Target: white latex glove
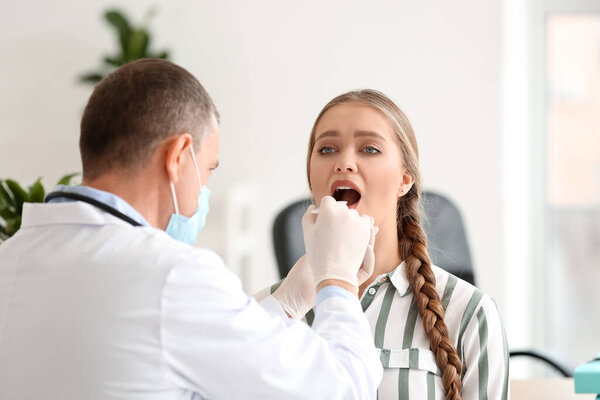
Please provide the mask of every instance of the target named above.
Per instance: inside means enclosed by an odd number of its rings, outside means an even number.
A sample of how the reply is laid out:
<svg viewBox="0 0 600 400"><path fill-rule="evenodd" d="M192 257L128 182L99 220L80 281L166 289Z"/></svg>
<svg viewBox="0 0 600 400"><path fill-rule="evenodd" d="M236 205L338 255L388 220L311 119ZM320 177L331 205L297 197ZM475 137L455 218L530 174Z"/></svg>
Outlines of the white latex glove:
<svg viewBox="0 0 600 400"><path fill-rule="evenodd" d="M309 207L302 219L304 240L306 251L306 261L313 271L315 287L324 280L333 279L344 281L358 287L357 276L366 254L366 248L370 241L373 222L372 218L368 216L359 216L355 210L349 210L344 203L338 202L331 196L326 196L320 201L319 215L311 213L315 206Z"/></svg>
<svg viewBox="0 0 600 400"><path fill-rule="evenodd" d="M358 286L362 285L373 273L374 268L375 264L375 258L374 249L375 237L379 230L378 226L372 226L371 231L371 235L369 243L367 246L362 265L358 272L357 276Z"/></svg>
<svg viewBox="0 0 600 400"><path fill-rule="evenodd" d="M296 319L301 319L315 305L316 299L316 288L311 268L307 264L305 255L303 255L296 263L289 272L279 287L273 294L275 298L290 317Z"/></svg>

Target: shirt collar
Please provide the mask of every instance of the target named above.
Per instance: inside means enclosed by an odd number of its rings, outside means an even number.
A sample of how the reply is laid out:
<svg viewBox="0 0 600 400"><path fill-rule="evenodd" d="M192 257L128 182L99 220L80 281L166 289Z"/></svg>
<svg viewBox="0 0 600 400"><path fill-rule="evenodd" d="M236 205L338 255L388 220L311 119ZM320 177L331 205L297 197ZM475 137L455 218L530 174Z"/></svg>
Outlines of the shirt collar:
<svg viewBox="0 0 600 400"><path fill-rule="evenodd" d="M86 186L56 185L53 190L63 192L73 193L85 196L101 202L109 206L131 218L143 226L151 226L139 212L123 199L112 193ZM56 198L49 201L50 203L76 201L68 198Z"/></svg>
<svg viewBox="0 0 600 400"><path fill-rule="evenodd" d="M410 293L411 289L408 280L406 276L406 270L405 272L406 265L404 261L393 270L386 274L388 278L392 284L396 289L402 298L403 297Z"/></svg>

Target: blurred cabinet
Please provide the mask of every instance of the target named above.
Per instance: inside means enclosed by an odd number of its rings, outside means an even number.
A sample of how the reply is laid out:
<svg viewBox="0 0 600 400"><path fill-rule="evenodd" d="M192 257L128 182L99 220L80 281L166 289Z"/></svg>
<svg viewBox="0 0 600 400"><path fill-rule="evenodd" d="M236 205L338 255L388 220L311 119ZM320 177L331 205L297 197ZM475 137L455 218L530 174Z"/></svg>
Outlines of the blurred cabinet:
<svg viewBox="0 0 600 400"><path fill-rule="evenodd" d="M592 400L596 399L596 395L592 394L575 394L574 383L573 379L569 378L560 378L556 379L539 379L517 380L511 380L510 385L510 399L513 400L587 400Z"/></svg>

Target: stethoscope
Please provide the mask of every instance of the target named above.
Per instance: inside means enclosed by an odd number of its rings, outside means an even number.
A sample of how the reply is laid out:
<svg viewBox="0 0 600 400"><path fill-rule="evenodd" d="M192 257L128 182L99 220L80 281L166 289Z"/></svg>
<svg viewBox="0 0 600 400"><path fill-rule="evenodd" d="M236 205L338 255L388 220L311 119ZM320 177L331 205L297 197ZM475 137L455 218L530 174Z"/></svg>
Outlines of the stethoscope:
<svg viewBox="0 0 600 400"><path fill-rule="evenodd" d="M46 195L44 202L48 202L53 199L58 198L66 198L81 201L87 203L96 207L124 221L129 223L134 226L142 226L141 224L133 219L114 208L108 205L90 197L83 195L75 193L60 191L55 191Z"/></svg>

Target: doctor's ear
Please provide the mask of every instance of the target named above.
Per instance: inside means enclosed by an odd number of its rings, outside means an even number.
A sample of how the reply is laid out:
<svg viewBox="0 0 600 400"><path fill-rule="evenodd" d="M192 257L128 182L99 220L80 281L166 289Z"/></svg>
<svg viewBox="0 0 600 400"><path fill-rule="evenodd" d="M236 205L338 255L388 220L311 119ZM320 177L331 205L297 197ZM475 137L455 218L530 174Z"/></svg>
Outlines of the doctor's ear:
<svg viewBox="0 0 600 400"><path fill-rule="evenodd" d="M165 155L164 161L168 176L169 179L174 183L176 183L181 175L182 167L186 157L189 156L188 152L193 140L191 134L187 133L184 133L179 135L175 135L167 138L161 147Z"/></svg>

